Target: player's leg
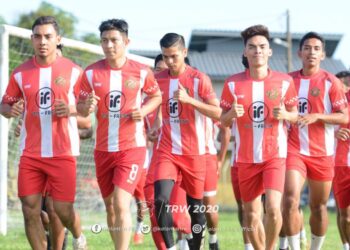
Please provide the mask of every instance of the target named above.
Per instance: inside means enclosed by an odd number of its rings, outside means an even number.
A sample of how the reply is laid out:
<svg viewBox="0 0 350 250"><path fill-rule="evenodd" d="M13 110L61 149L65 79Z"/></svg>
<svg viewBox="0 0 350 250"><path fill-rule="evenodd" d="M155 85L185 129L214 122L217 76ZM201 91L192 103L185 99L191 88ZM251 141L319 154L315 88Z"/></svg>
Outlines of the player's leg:
<svg viewBox="0 0 350 250"><path fill-rule="evenodd" d="M332 181L334 176L334 160L332 156L328 157L317 157L316 159L309 157L307 159L308 174L309 194L310 217L309 221L311 229L311 249L321 249L324 240L328 225L328 219L327 204L330 194L332 185Z"/></svg>
<svg viewBox="0 0 350 250"><path fill-rule="evenodd" d="M73 249L85 249L87 245L85 236L82 233L80 218L79 214L75 210L73 204L74 204L76 187L76 161L75 157L69 157L62 157L48 160L46 163L46 169L48 176L48 184L50 187L50 192L53 202L53 206L54 210L64 226L72 233L73 237Z"/></svg>
<svg viewBox="0 0 350 250"><path fill-rule="evenodd" d="M219 219L218 211L218 207L216 199L217 187L218 177L218 173L217 160L216 155L212 155L206 154L206 176L204 186L204 193L203 202L206 207L205 214L206 217L209 236L209 249L214 250L219 249L219 246L217 236L217 230Z"/></svg>
<svg viewBox="0 0 350 250"><path fill-rule="evenodd" d="M174 247L175 243L174 243L172 227L173 227L173 220L171 212L168 210L172 207L169 206L170 202L170 196L174 185L174 181L170 179L159 180L155 181L154 185L155 195L155 207L157 222L160 228L163 238L168 249Z"/></svg>
<svg viewBox="0 0 350 250"><path fill-rule="evenodd" d="M43 225L40 217L41 213L42 201L42 193L44 189L46 182L46 175L41 171L42 164L40 160L22 156L20 159L19 167L18 180L18 195L20 198L22 206L22 211L24 218L24 222L25 230L28 241L33 249L46 249L47 245L45 233Z"/></svg>
<svg viewBox="0 0 350 250"><path fill-rule="evenodd" d="M266 245L266 249L274 249L278 238L278 235L281 229L282 223L281 205L282 193L279 191L270 189L266 189L268 190L265 190L266 200L266 214L265 225Z"/></svg>
<svg viewBox="0 0 350 250"><path fill-rule="evenodd" d="M205 208L203 204L204 183L205 175L205 164L203 167L203 162L206 162L206 155L201 155L199 156L187 156L177 157L177 162L181 171L182 179L182 185L187 194L188 211L190 215L191 219L192 236L193 238L192 243L194 245L189 247L192 249L199 249L204 248L204 239L206 227Z"/></svg>
<svg viewBox="0 0 350 250"><path fill-rule="evenodd" d="M128 249L132 232L132 220L130 207L133 194L137 185L141 178L146 152L146 148L140 147L114 153L115 165L113 180L114 187L113 196L113 201L115 216L115 230L116 234L115 249Z"/></svg>
<svg viewBox="0 0 350 250"><path fill-rule="evenodd" d="M137 212L136 225L134 234L133 241L135 245L142 244L143 242L143 236L144 236L142 232L143 222L145 211L147 210L147 206L145 200L144 187L146 179L146 170L144 167L143 170L141 178L136 187L134 194L135 199L137 208Z"/></svg>
<svg viewBox="0 0 350 250"><path fill-rule="evenodd" d="M63 249L63 245L65 238L65 229L61 221L55 212L53 205L53 200L48 194L45 199L47 212L50 220L50 228L49 233L50 231L51 244L54 250L55 249Z"/></svg>
<svg viewBox="0 0 350 250"><path fill-rule="evenodd" d="M233 166L232 168L231 166L231 181L234 195L236 200L237 206L237 210L239 222L242 229L242 232L245 250L253 250L253 247L248 237L248 235L247 230L243 229L248 227L243 219L244 217L243 203L241 197L239 185L238 176L238 171L237 167Z"/></svg>
<svg viewBox="0 0 350 250"><path fill-rule="evenodd" d="M289 246L293 249L300 249L300 229L302 221L301 221L299 209L301 191L305 182L306 172L306 167L300 155L288 155L286 163L287 167L285 178L285 182L282 208L284 229L286 234L288 238Z"/></svg>

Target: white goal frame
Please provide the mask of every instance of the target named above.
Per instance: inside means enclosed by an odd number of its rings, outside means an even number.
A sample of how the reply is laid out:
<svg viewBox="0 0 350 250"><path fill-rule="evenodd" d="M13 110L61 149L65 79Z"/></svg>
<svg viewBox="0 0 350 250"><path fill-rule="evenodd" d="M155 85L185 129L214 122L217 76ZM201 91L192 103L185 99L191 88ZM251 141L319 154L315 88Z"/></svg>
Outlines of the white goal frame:
<svg viewBox="0 0 350 250"><path fill-rule="evenodd" d="M8 143L9 121L0 115L0 234L5 235L7 234L7 189L8 182L7 178L8 172ZM0 25L0 99L4 94L9 81L9 64L10 60L9 55L9 37L12 36L19 37L25 39L30 39L32 31L30 30L8 25ZM62 37L62 44L67 47L96 54L103 55L102 49L100 46ZM128 59L129 58L147 65L153 67L154 60L149 58L144 57L133 54L128 54Z"/></svg>

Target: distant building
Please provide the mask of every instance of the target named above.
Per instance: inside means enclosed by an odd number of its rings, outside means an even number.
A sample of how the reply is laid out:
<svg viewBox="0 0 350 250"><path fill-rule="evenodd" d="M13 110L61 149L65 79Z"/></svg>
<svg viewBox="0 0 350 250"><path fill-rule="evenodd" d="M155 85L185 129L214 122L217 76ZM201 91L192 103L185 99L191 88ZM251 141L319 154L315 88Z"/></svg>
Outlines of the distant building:
<svg viewBox="0 0 350 250"><path fill-rule="evenodd" d="M206 73L211 77L216 92L220 98L224 79L233 74L243 71L244 68L241 62L241 57L243 49L243 43L240 35L240 31L218 30L193 30L189 41L186 41L189 49L189 57L191 65ZM273 55L269 61L269 65L271 69L283 72L287 72L287 53L285 43L285 33L270 32L271 40L270 45L273 51ZM338 72L346 69L342 61L334 59L332 57L342 37L342 34L320 34L325 38L326 44L326 57L320 66L334 74ZM305 33L292 33L292 64L293 70L301 69L301 63L297 55L300 40ZM153 58L161 51L139 51L135 50L130 52L132 53Z"/></svg>

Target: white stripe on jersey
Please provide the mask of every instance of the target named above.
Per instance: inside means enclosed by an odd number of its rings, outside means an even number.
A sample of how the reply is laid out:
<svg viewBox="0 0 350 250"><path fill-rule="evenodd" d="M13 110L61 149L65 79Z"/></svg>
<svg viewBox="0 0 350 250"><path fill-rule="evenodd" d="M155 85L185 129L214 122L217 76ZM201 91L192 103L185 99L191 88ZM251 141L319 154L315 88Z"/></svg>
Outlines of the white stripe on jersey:
<svg viewBox="0 0 350 250"><path fill-rule="evenodd" d="M70 141L71 147L71 151L73 156L78 156L79 154L79 145L80 147L79 140L79 136L77 124L77 118L71 115L68 119L68 130ZM68 94L69 105L75 105L76 101L74 94L74 88L75 84L79 84L77 82L80 72L77 68L73 68L72 70L70 82L70 86Z"/></svg>
<svg viewBox="0 0 350 250"><path fill-rule="evenodd" d="M237 162L238 155L238 151L240 147L240 135L238 130L238 126L236 126L235 121L234 121L232 125L231 133L235 138L235 145L233 149L233 153L232 154L235 159ZM233 97L234 95L235 97L235 82L229 82L228 85L230 91ZM232 158L232 162L233 160L234 158Z"/></svg>
<svg viewBox="0 0 350 250"><path fill-rule="evenodd" d="M232 143L232 148L230 162L231 167L235 167L236 165L234 164L235 162L236 149L235 136L234 139ZM234 131L236 126L235 125L235 120L232 125L232 127L230 131L231 132L231 136L234 136L235 131Z"/></svg>
<svg viewBox="0 0 350 250"><path fill-rule="evenodd" d="M263 121L258 124L263 126L260 128L255 125L257 124L253 124L253 162L255 163L259 163L263 162L263 152L262 148L264 133L264 123ZM253 81L252 88L252 103L259 102L263 102L264 104L264 82L259 82Z"/></svg>
<svg viewBox="0 0 350 250"><path fill-rule="evenodd" d="M119 112L115 112L109 111L109 115L108 120L109 120L108 133L108 152L114 152L119 151L119 136L120 118L114 118L115 113L116 114L120 114L120 111ZM109 92L116 91L122 92L122 72L119 70L110 70L110 87ZM115 107L116 110L120 110L120 106L122 102L120 101L116 103L117 107Z"/></svg>
<svg viewBox="0 0 350 250"><path fill-rule="evenodd" d="M300 153L304 155L310 155L309 148L309 143L308 126L299 127L299 135L300 149ZM300 101L301 98L308 100L308 97L310 81L309 79L301 79L300 84L298 96L299 96L299 109L301 108ZM303 115L308 114L308 109L311 107L308 107L309 103L307 103L307 107L303 110ZM300 115L300 110L299 113Z"/></svg>
<svg viewBox="0 0 350 250"><path fill-rule="evenodd" d="M209 154L214 155L218 154L217 153L217 152L214 141L214 134L213 136L214 129L214 125L212 119L208 117L205 117L206 123L206 131L207 143Z"/></svg>
<svg viewBox="0 0 350 250"><path fill-rule="evenodd" d="M52 112L52 108L51 105L53 105L52 100L52 94L50 98L46 98L46 93L42 92L40 93L45 95L43 96L45 97L39 96L37 101L41 102L41 98L45 98L45 106L51 107L46 109L39 108L40 119L41 131L41 157L53 157L53 153L52 132L52 115L48 115L45 111L49 111ZM39 91L43 88L49 88L52 92L51 87L51 83L52 67L46 68L40 68L39 85Z"/></svg>
<svg viewBox="0 0 350 250"><path fill-rule="evenodd" d="M180 123L175 121L175 120L180 118L178 117L173 117L169 116L170 127L171 131L172 151L173 154L181 155L182 153L182 149L181 132ZM173 98L174 92L178 90L178 79L172 79L170 80L169 93L169 100ZM170 102L166 104L170 106ZM179 102L178 105L182 105ZM168 106L167 109L169 108Z"/></svg>
<svg viewBox="0 0 350 250"><path fill-rule="evenodd" d="M284 129L284 120L280 120L278 126L278 136L277 140L278 140L279 153L279 157L284 158L287 156L287 137L286 133ZM283 81L282 83L281 98L283 101L290 84L290 82L286 81Z"/></svg>
<svg viewBox="0 0 350 250"><path fill-rule="evenodd" d="M326 155L329 156L333 155L334 153L334 125L325 123L324 125L325 127L325 139ZM325 86L324 105L324 109L325 109L324 113L326 114L330 114L332 111L332 106L329 94L329 90L330 90L332 84L330 81L326 80L325 82Z"/></svg>
<svg viewBox="0 0 350 250"><path fill-rule="evenodd" d="M144 122L142 121L140 122L136 122L135 125L136 126L135 129L136 129L135 134L136 144L139 148L140 147L146 146L146 142L144 134ZM148 72L145 70L141 70L140 73L140 87L137 93L136 100L136 107L141 107L141 103L142 99L141 90L142 90L145 83L145 81Z"/></svg>
<svg viewBox="0 0 350 250"><path fill-rule="evenodd" d="M205 139L206 141L205 134L205 116L201 114L198 110L195 109L195 124L197 137L198 143L198 151L199 155L201 155L205 154L206 146ZM196 100L203 101L200 97L199 94L199 80L198 78L194 78L194 97Z"/></svg>
<svg viewBox="0 0 350 250"><path fill-rule="evenodd" d="M86 71L86 76L89 84L92 90L94 89L93 84L93 70L91 69Z"/></svg>
<svg viewBox="0 0 350 250"><path fill-rule="evenodd" d="M24 112L22 125L20 133L20 142L19 144L20 154L21 156L25 147L25 142L27 134L26 133L25 122L24 122L26 118L26 109ZM23 88L22 74L23 73L19 72L15 74L14 77L18 85L22 92L23 93ZM24 94L23 95L25 103L27 103L26 98L26 97Z"/></svg>

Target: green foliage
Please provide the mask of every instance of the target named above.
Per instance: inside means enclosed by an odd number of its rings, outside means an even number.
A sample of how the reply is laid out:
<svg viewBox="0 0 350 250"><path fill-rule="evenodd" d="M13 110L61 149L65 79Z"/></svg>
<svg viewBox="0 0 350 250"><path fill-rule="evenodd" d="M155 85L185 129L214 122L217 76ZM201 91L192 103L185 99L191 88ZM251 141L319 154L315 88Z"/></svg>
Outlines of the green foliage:
<svg viewBox="0 0 350 250"><path fill-rule="evenodd" d="M5 19L1 16L0 17L0 24L6 24L7 23Z"/></svg>
<svg viewBox="0 0 350 250"><path fill-rule="evenodd" d="M38 9L27 14L22 14L20 15L18 23L14 24L17 26L29 29L31 29L33 23L35 19L41 16L54 16L59 24L61 31L60 30L61 35L70 38L75 38L75 26L79 20L72 14L45 1L40 4Z"/></svg>
<svg viewBox="0 0 350 250"><path fill-rule="evenodd" d="M81 40L85 42L93 44L100 45L100 38L94 33L87 33L82 36L81 35Z"/></svg>

